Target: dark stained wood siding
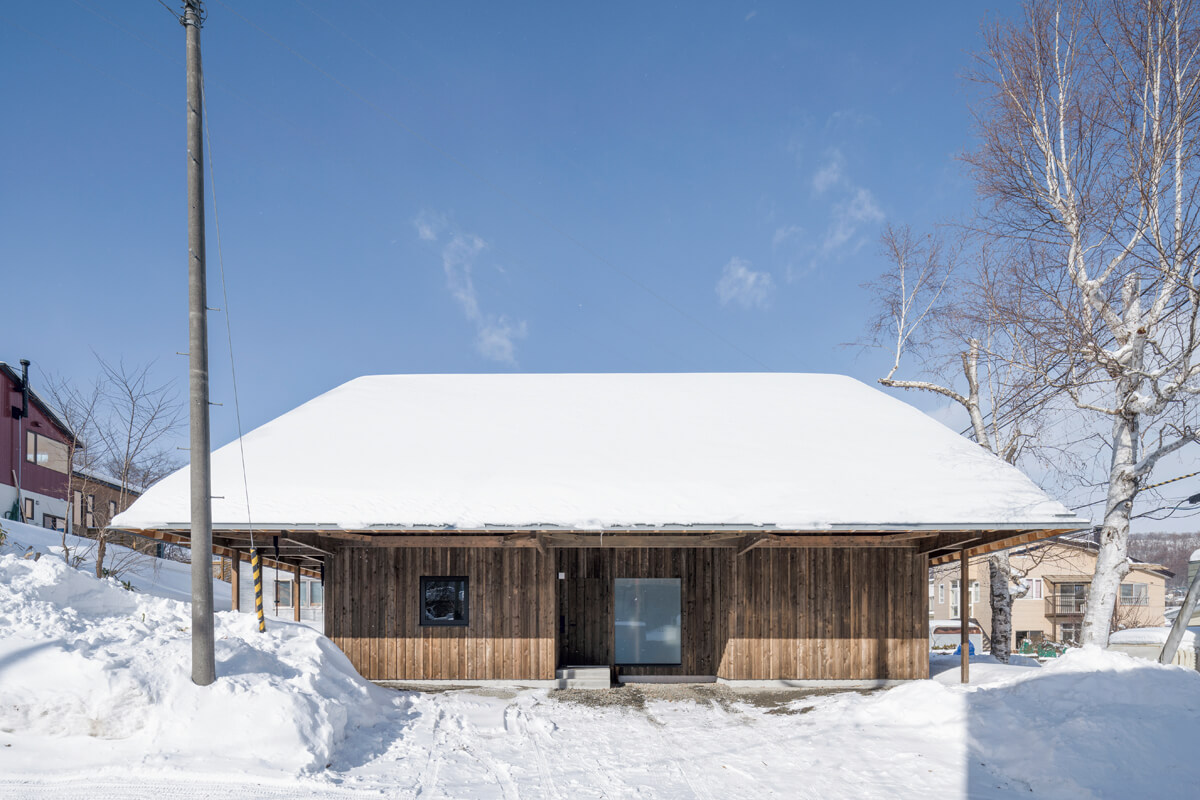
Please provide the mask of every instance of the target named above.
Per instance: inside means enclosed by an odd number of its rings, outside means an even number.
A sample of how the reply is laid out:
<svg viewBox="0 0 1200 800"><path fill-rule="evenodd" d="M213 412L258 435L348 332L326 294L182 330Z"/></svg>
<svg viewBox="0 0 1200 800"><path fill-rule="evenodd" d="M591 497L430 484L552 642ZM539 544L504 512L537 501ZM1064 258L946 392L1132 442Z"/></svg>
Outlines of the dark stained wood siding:
<svg viewBox="0 0 1200 800"><path fill-rule="evenodd" d="M556 658L553 556L540 554L536 549L463 548L341 548L330 558L326 573L325 625L328 636L343 650L364 677L375 680L478 680L553 679ZM469 580L469 626L437 627L419 625L419 585L421 576L468 576Z"/></svg>
<svg viewBox="0 0 1200 800"><path fill-rule="evenodd" d="M680 578L682 587L682 662L680 666L621 667L621 675L714 675L731 680L800 679L922 678L928 674L926 558L911 550L880 548L836 549L771 548L753 550L739 557L729 548L663 549L587 549L558 549L558 570L566 575L564 583L588 585L586 606L566 609L566 627L559 656L565 663L612 663L612 587L614 578ZM576 662L571 656L585 649L594 661Z"/></svg>
<svg viewBox="0 0 1200 800"><path fill-rule="evenodd" d="M681 578L682 665L664 667L621 667L622 675L716 675L729 680L919 678L928 677L927 557L909 548L758 548L739 556L732 548L561 548L542 553L532 548L386 548L348 547L337 550L327 570L326 630L364 676L376 680L549 679L560 664L612 664L613 582L615 578ZM418 588L421 575L468 575L470 579L470 626L438 628L418 626Z"/></svg>

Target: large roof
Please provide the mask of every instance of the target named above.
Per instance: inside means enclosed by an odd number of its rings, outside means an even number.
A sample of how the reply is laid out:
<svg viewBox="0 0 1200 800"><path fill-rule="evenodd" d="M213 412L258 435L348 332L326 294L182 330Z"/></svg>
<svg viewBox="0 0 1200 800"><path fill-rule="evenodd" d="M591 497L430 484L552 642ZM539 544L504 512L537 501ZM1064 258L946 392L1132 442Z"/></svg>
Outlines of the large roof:
<svg viewBox="0 0 1200 800"><path fill-rule="evenodd" d="M767 526L782 530L995 529L1069 529L1083 523L1017 470L908 404L846 376L813 374L544 374L368 376L341 385L247 434L242 441L254 528L405 529L429 527L465 530L538 527L584 530L682 526L709 529ZM126 529L181 528L189 518L189 475L186 467L153 486L111 525ZM232 442L212 454L214 527L248 527L239 443Z"/></svg>

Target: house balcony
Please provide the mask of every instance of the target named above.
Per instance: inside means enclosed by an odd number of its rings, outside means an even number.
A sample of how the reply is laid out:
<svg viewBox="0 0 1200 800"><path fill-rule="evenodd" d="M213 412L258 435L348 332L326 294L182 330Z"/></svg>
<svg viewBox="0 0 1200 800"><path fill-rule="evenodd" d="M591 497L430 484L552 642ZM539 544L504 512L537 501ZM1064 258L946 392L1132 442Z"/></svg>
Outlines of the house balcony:
<svg viewBox="0 0 1200 800"><path fill-rule="evenodd" d="M1073 596L1048 596L1046 600L1046 606L1045 617L1050 618L1063 618L1082 617L1086 603L1086 599Z"/></svg>

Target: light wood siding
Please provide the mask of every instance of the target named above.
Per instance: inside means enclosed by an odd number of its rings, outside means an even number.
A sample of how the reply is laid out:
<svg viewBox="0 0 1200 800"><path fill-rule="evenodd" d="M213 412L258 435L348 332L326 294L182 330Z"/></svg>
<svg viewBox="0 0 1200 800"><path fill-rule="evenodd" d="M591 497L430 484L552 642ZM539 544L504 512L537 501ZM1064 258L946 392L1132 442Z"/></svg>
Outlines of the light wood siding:
<svg viewBox="0 0 1200 800"><path fill-rule="evenodd" d="M559 664L612 664L613 586L614 578L680 578L682 590L682 662L679 666L621 667L625 675L715 675L728 679L918 679L928 676L926 557L908 548L758 548L739 556L733 548L704 548L561 548L544 554L533 548L343 548L332 557L327 571L326 631L365 677L378 680L548 679ZM470 579L470 624L465 627L419 627L418 590L421 575L467 575Z"/></svg>
<svg viewBox="0 0 1200 800"><path fill-rule="evenodd" d="M555 614L552 557L531 549L463 548L343 548L330 557L326 573L325 622L327 634L342 649L363 676L373 680L480 680L549 679L554 678L556 650L554 634ZM421 576L467 576L469 580L469 625L457 627L420 626L419 621L419 588Z"/></svg>

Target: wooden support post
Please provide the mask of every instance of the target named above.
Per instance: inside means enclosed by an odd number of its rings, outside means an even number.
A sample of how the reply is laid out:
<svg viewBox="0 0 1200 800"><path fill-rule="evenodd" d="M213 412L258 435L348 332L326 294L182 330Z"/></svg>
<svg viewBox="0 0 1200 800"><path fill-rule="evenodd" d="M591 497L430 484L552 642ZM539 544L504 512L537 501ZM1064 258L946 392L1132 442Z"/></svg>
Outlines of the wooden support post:
<svg viewBox="0 0 1200 800"><path fill-rule="evenodd" d="M231 588L232 610L236 612L240 611L240 559L235 552L235 556L231 561Z"/></svg>
<svg viewBox="0 0 1200 800"><path fill-rule="evenodd" d="M294 566L293 570L294 582L292 599L293 601L294 621L299 622L301 618L300 593L301 585L301 573L298 561Z"/></svg>
<svg viewBox="0 0 1200 800"><path fill-rule="evenodd" d="M960 601L959 605L960 619L961 683L969 683L969 627L969 564L968 549L964 546L960 552Z"/></svg>

